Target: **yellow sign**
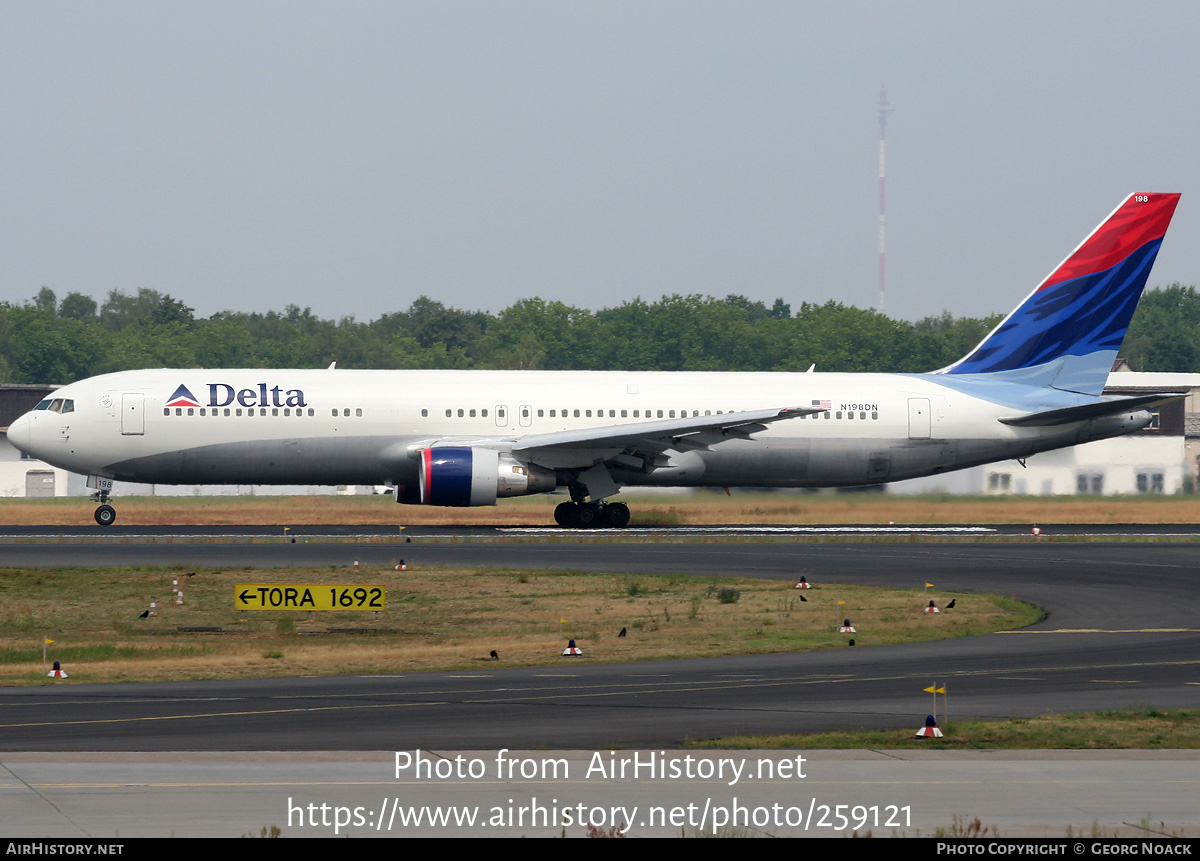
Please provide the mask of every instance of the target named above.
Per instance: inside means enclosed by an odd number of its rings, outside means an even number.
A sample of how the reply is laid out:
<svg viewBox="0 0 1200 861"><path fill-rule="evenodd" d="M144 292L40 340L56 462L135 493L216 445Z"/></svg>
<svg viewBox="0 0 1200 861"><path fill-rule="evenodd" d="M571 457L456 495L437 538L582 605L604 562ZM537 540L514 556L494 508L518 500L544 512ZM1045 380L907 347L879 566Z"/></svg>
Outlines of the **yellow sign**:
<svg viewBox="0 0 1200 861"><path fill-rule="evenodd" d="M238 584L234 586L235 610L250 610L329 611L336 610L382 610L386 608L386 588L382 585Z"/></svg>
<svg viewBox="0 0 1200 861"><path fill-rule="evenodd" d="M945 686L937 688L933 686L923 689L925 692L936 693L945 693Z"/></svg>

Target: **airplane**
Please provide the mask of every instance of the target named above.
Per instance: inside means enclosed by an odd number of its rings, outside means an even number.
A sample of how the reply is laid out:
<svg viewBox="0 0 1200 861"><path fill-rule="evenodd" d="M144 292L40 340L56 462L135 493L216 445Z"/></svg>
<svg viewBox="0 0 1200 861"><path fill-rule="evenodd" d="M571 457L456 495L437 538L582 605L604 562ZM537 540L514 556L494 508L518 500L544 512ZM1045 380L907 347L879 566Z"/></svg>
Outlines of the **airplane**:
<svg viewBox="0 0 1200 861"><path fill-rule="evenodd" d="M89 477L99 525L112 525L117 514L108 500L115 480L164 484L392 484L398 503L444 506L495 505L498 499L567 489L571 499L558 505L553 516L561 527L625 527L632 517L628 505L613 499L623 487L824 487L872 485L980 465L1134 432L1152 422L1151 408L1181 395L1166 393L1114 398L1101 393L1178 201L1179 194L1131 194L978 345L958 362L930 373L891 374L724 372L365 370L160 369L111 373L63 386L9 426L8 438L23 453Z"/></svg>

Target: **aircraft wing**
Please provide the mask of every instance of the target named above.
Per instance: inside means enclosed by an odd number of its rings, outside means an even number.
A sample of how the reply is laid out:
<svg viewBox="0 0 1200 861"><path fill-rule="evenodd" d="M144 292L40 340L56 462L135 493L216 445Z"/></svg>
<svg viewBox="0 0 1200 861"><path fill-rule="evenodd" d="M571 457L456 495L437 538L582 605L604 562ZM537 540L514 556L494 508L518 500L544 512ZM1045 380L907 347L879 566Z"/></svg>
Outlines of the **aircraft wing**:
<svg viewBox="0 0 1200 861"><path fill-rule="evenodd" d="M748 439L771 423L826 411L817 407L788 407L661 420L645 421L601 427L533 434L518 439L512 444L511 453L533 461L563 466L590 463L624 452L636 453L654 456L667 449L706 449L711 445L731 438Z"/></svg>

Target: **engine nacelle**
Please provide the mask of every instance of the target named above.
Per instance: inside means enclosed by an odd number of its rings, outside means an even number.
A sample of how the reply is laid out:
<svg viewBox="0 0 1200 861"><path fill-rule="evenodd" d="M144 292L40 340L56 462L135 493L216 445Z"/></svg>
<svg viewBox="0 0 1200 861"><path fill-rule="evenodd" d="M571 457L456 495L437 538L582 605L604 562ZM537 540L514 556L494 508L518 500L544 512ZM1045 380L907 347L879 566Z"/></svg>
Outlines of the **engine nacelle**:
<svg viewBox="0 0 1200 861"><path fill-rule="evenodd" d="M396 501L402 503L460 507L494 505L497 498L526 495L551 491L557 484L555 473L550 469L520 463L509 456L490 449L452 446L436 446L419 451L419 483L418 487L400 486L396 488Z"/></svg>

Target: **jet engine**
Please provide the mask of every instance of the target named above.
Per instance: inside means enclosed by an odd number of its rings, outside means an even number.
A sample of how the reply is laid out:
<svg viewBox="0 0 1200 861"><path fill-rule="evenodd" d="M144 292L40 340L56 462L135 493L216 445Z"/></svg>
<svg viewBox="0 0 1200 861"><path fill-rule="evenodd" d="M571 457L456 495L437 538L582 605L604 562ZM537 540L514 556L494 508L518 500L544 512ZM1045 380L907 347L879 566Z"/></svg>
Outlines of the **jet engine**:
<svg viewBox="0 0 1200 861"><path fill-rule="evenodd" d="M523 463L491 449L451 446L436 446L419 450L419 483L417 487L397 486L396 502L407 504L420 504L456 507L494 505L498 498L527 495L552 491L557 483L555 471Z"/></svg>

